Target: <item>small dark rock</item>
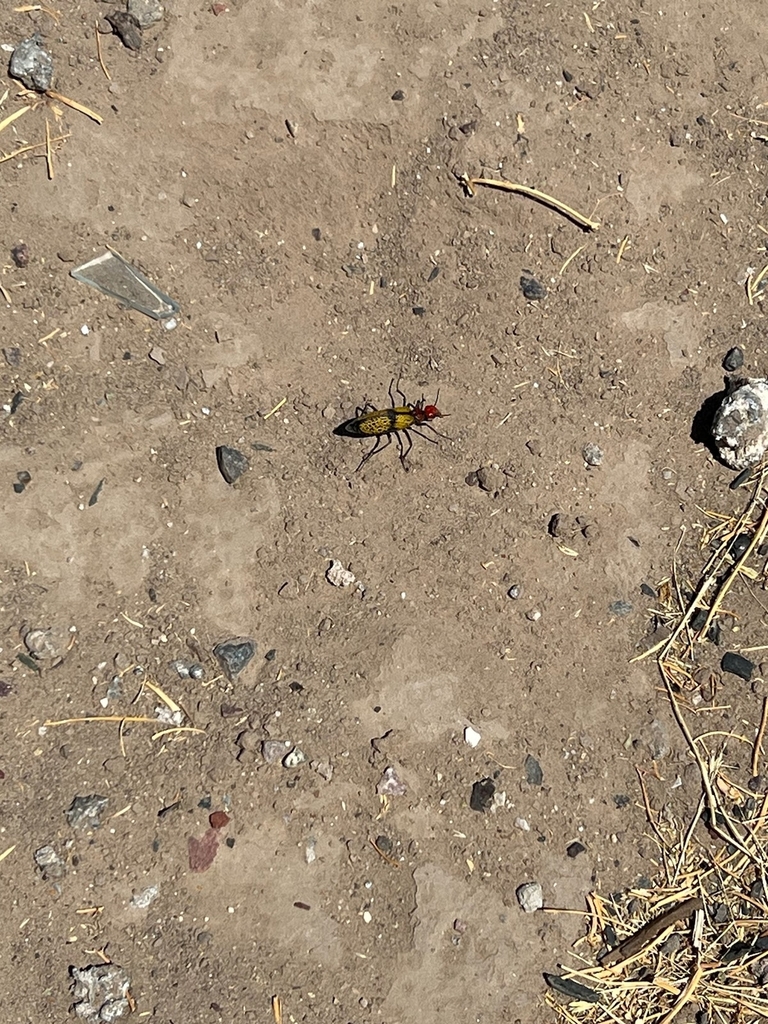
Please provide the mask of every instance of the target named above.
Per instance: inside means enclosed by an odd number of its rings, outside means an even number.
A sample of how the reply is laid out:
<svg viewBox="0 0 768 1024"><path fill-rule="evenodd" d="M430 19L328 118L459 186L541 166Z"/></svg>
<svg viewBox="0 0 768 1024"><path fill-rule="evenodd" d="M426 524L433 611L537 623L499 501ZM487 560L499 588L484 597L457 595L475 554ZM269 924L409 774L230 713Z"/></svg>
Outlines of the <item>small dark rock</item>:
<svg viewBox="0 0 768 1024"><path fill-rule="evenodd" d="M530 754L528 754L525 759L524 766L526 776L526 780L529 785L537 786L541 786L543 782L543 771L537 759Z"/></svg>
<svg viewBox="0 0 768 1024"><path fill-rule="evenodd" d="M6 697L10 695L13 691L11 684L5 680L0 680L0 698Z"/></svg>
<svg viewBox="0 0 768 1024"><path fill-rule="evenodd" d="M214 647L213 652L222 666L230 681L234 681L252 659L256 651L256 644L253 640L243 637L236 637L218 644Z"/></svg>
<svg viewBox="0 0 768 1024"><path fill-rule="evenodd" d="M633 606L630 602L623 600L617 600L609 604L609 612L613 615L620 617L628 616L633 610Z"/></svg>
<svg viewBox="0 0 768 1024"><path fill-rule="evenodd" d="M25 243L20 243L11 250L11 256L16 267L23 269L29 265L30 259L30 255L28 247Z"/></svg>
<svg viewBox="0 0 768 1024"><path fill-rule="evenodd" d="M520 278L520 287L525 298L530 301L542 300L547 298L548 293L547 288L534 277L523 274Z"/></svg>
<svg viewBox="0 0 768 1024"><path fill-rule="evenodd" d="M514 584L508 589L507 594L509 598L515 600L519 599L522 595L523 591L522 585L518 584Z"/></svg>
<svg viewBox="0 0 768 1024"><path fill-rule="evenodd" d="M658 596L655 590L651 586L644 582L640 585L640 592L645 596L654 599Z"/></svg>
<svg viewBox="0 0 768 1024"><path fill-rule="evenodd" d="M747 787L753 794L761 791L763 787L764 781L762 776L758 775L751 777L747 784Z"/></svg>
<svg viewBox="0 0 768 1024"><path fill-rule="evenodd" d="M723 368L727 371L734 371L740 369L744 363L744 355L743 350L739 347L735 347L730 349L724 358L722 364Z"/></svg>
<svg viewBox="0 0 768 1024"><path fill-rule="evenodd" d="M492 779L486 777L482 780L476 781L473 785L469 803L472 810L481 813L488 811L491 807L496 787Z"/></svg>
<svg viewBox="0 0 768 1024"><path fill-rule="evenodd" d="M614 804L618 809L622 809L630 804L630 797L625 794L614 794L613 799Z"/></svg>
<svg viewBox="0 0 768 1024"><path fill-rule="evenodd" d="M379 850L384 853L390 853L393 848L392 840L386 835L383 834L376 837L376 845Z"/></svg>
<svg viewBox="0 0 768 1024"><path fill-rule="evenodd" d="M35 33L32 37L23 41L16 46L11 57L9 68L11 76L21 81L28 89L40 92L45 92L51 88L53 80L53 60L51 55L41 46L39 33Z"/></svg>
<svg viewBox="0 0 768 1024"><path fill-rule="evenodd" d="M734 560L738 560L743 556L750 544L752 539L751 535L743 533L738 535L732 542L729 549L729 553Z"/></svg>
<svg viewBox="0 0 768 1024"><path fill-rule="evenodd" d="M21 349L17 347L9 347L3 349L3 354L7 364L12 367L17 367L21 365L22 359Z"/></svg>
<svg viewBox="0 0 768 1024"><path fill-rule="evenodd" d="M440 272L440 266L433 266L426 283L431 283L439 276Z"/></svg>
<svg viewBox="0 0 768 1024"><path fill-rule="evenodd" d="M721 661L721 668L723 672L733 674L747 681L750 680L755 667L754 663L740 654L733 652L727 652L723 657Z"/></svg>
<svg viewBox="0 0 768 1024"><path fill-rule="evenodd" d="M70 826L75 829L95 829L101 825L100 816L107 806L109 801L107 797L93 794L86 796L78 796L73 799L72 803L66 812L66 816Z"/></svg>
<svg viewBox="0 0 768 1024"><path fill-rule="evenodd" d="M231 485L235 483L243 473L245 473L250 467L250 463L247 457L243 453L238 450L225 445L221 445L216 448L216 454L218 466L221 473L226 482Z"/></svg>
<svg viewBox="0 0 768 1024"><path fill-rule="evenodd" d="M142 31L138 19L126 11L117 10L107 15L106 19L112 27L114 32L120 39L126 48L136 51L140 50L142 42Z"/></svg>
<svg viewBox="0 0 768 1024"><path fill-rule="evenodd" d="M11 415L15 414L15 413L24 401L24 396L23 392L19 391L13 395L10 405L10 411Z"/></svg>
<svg viewBox="0 0 768 1024"><path fill-rule="evenodd" d="M565 69L563 69L562 74L563 78L566 83L571 83L574 77L572 73Z"/></svg>
<svg viewBox="0 0 768 1024"><path fill-rule="evenodd" d="M417 316L421 317L425 316L426 312L426 308L421 306L414 306L412 310L413 314Z"/></svg>
<svg viewBox="0 0 768 1024"><path fill-rule="evenodd" d="M586 848L583 844L577 841L573 841L566 849L566 853L569 858L574 859L581 853L585 852Z"/></svg>
<svg viewBox="0 0 768 1024"><path fill-rule="evenodd" d="M403 101L405 98L405 94L402 89L398 89L393 92L391 99L394 101Z"/></svg>

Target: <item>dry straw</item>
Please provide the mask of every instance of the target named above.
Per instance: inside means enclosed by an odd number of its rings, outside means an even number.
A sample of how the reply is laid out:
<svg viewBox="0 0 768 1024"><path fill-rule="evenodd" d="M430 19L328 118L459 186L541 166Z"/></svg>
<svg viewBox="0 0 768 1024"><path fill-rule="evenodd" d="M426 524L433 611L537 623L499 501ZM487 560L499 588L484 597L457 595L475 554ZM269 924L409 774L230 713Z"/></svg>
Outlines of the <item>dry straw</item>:
<svg viewBox="0 0 768 1024"><path fill-rule="evenodd" d="M737 744L751 745L750 768L758 790L765 788L757 780L768 716L767 700L753 739L705 726L696 736L689 723L696 648L705 641L727 599L737 600L741 583L750 584L761 576L749 565L768 535L768 473L759 467L751 496L739 516L706 513L711 524L703 533L702 546L712 551L695 586L683 585L677 565L661 591L658 617L670 632L636 659L655 657L672 713L684 737L701 779L701 796L687 821L678 820L668 809L653 810L642 773L638 772L646 811L663 876L658 884L609 896L593 893L588 897L588 933L573 946L573 963L546 977L552 991L547 998L558 1019L573 1024L667 1024L706 1020L711 1024L757 1024L768 1019L768 792L754 793L731 776L736 770L728 766L727 749ZM746 534L750 541L735 548L733 542Z"/></svg>

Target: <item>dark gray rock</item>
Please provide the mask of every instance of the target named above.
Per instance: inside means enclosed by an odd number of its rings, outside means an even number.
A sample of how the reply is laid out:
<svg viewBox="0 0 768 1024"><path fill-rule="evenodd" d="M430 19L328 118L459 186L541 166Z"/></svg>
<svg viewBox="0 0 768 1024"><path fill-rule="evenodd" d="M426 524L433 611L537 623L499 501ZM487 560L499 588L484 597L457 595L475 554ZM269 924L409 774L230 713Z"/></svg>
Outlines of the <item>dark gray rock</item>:
<svg viewBox="0 0 768 1024"><path fill-rule="evenodd" d="M744 363L744 354L742 349L738 347L731 348L724 358L722 365L725 370L731 372L740 369Z"/></svg>
<svg viewBox="0 0 768 1024"><path fill-rule="evenodd" d="M112 27L114 32L121 40L126 48L136 51L140 51L142 40L142 31L138 19L127 11L118 10L106 16L106 19Z"/></svg>
<svg viewBox="0 0 768 1024"><path fill-rule="evenodd" d="M221 445L216 448L216 454L218 466L221 473L226 482L231 485L250 468L250 463L247 457L243 453L238 450L225 445Z"/></svg>
<svg viewBox="0 0 768 1024"><path fill-rule="evenodd" d="M530 754L528 754L525 760L524 765L527 783L535 786L541 786L543 782L543 771L537 759Z"/></svg>
<svg viewBox="0 0 768 1024"><path fill-rule="evenodd" d="M51 88L53 80L53 59L50 53L41 46L39 34L35 33L32 37L19 43L14 50L10 60L9 69L11 76L21 81L28 89L40 92L44 92Z"/></svg>
<svg viewBox="0 0 768 1024"><path fill-rule="evenodd" d="M534 301L546 299L548 294L547 288L543 284L533 277L523 273L520 278L520 286L524 297L530 301Z"/></svg>
<svg viewBox="0 0 768 1024"><path fill-rule="evenodd" d="M100 816L107 806L109 801L107 797L95 795L76 796L66 812L68 822L73 829L95 829L101 826Z"/></svg>
<svg viewBox="0 0 768 1024"><path fill-rule="evenodd" d="M252 659L256 651L256 642L246 637L235 637L214 646L213 652L222 666L230 681L234 681Z"/></svg>

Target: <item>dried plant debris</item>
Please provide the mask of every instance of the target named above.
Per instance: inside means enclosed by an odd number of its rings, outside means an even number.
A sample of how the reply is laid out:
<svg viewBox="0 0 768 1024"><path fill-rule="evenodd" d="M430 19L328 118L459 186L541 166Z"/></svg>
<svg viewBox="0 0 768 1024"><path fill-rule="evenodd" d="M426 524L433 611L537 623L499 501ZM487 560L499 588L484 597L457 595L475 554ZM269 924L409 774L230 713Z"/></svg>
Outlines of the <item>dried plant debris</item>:
<svg viewBox="0 0 768 1024"><path fill-rule="evenodd" d="M709 644L727 594L731 608L740 591L736 584L754 578L749 562L768 534L768 495L764 469L741 515L708 514L715 524L703 532L702 548L712 552L695 585L678 578L677 570L658 587L658 616L665 631L662 639L635 660L655 656L670 708L700 775L701 797L688 820L676 818L666 803L655 810L644 777L637 774L662 876L656 885L646 880L627 891L606 896L594 891L588 898L588 932L573 946L574 963L544 978L551 991L547 998L560 1021L605 1024L628 1021L661 1024L707 1021L711 1024L756 1024L768 1019L768 798L760 772L768 717L768 698L752 740L714 728L701 704L695 717L690 714L689 695L700 685L695 677L701 644ZM745 742L753 744L748 778L740 778L730 746ZM723 669L747 679L753 663L729 651L723 659Z"/></svg>

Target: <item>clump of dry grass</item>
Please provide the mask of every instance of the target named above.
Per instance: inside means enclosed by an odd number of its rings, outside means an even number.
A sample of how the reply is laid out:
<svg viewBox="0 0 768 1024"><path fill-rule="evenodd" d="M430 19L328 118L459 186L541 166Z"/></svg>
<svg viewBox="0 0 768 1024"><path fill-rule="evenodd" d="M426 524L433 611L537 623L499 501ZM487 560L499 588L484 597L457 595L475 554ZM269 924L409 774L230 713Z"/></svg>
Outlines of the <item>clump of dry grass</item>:
<svg viewBox="0 0 768 1024"><path fill-rule="evenodd" d="M654 812L641 774L640 780L647 816L664 875L658 883L607 897L593 892L589 897L589 932L574 945L574 964L545 977L552 991L547 999L559 1020L575 1024L671 1024L672 1020L691 1021L699 1014L713 1024L754 1024L768 1020L768 800L758 776L768 713L767 700L753 738L706 728L694 736L687 719L697 644L703 643L737 582L754 583L762 575L748 564L768 536L767 470L757 469L754 491L740 516L706 513L713 524L704 531L702 545L712 552L695 586L681 587L676 566L660 595L667 636L638 657L655 656L670 707L701 777L701 796L688 821L677 820L667 809ZM752 744L751 769L753 778L745 787L728 775L726 750L733 742ZM734 550L736 537L749 538Z"/></svg>

